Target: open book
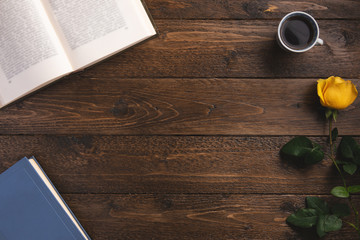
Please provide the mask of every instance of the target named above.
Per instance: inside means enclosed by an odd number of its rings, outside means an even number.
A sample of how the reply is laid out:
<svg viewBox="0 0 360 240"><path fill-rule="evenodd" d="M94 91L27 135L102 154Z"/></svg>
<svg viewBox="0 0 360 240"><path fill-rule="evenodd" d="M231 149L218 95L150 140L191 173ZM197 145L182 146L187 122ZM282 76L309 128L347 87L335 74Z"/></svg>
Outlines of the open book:
<svg viewBox="0 0 360 240"><path fill-rule="evenodd" d="M15 0L0 0L0 9L0 107L4 106L74 71L84 68L140 42L156 34L154 27L143 5L141 0Z"/></svg>

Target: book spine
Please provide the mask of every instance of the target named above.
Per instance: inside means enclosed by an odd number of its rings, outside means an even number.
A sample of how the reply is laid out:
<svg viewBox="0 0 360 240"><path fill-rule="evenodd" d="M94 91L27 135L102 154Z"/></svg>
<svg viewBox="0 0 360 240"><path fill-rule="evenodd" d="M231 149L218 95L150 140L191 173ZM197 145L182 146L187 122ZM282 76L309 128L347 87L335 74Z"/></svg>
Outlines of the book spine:
<svg viewBox="0 0 360 240"><path fill-rule="evenodd" d="M30 159L34 160L35 162L38 166L49 182L52 186L56 192L58 196L64 204L67 209L73 217L75 221L76 221L78 225L81 229L83 234L87 237L88 240L91 240L90 236L87 234L85 230L80 223L73 212L71 210L56 188L51 181L44 171L41 166L37 161L33 155Z"/></svg>

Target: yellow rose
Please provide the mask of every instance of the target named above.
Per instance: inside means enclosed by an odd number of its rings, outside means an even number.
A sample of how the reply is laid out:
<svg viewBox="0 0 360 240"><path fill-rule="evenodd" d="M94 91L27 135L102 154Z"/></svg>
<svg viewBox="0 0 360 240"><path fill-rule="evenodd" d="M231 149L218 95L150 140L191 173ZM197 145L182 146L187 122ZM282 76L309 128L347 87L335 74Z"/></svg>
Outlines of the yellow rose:
<svg viewBox="0 0 360 240"><path fill-rule="evenodd" d="M358 92L354 84L350 80L346 81L339 77L332 76L327 79L318 79L317 90L319 98L320 96L320 101L321 105L328 108L335 109L339 110L347 108L349 105L353 103L357 96Z"/></svg>

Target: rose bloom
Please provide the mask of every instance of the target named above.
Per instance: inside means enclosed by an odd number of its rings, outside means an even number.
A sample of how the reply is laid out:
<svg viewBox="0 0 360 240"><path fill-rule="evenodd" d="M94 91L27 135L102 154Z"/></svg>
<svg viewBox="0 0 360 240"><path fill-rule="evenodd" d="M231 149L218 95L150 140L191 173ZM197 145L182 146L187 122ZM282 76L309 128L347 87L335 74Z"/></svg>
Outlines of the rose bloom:
<svg viewBox="0 0 360 240"><path fill-rule="evenodd" d="M354 84L350 80L346 81L339 77L332 76L327 79L318 79L317 90L319 98L320 96L320 101L321 105L328 108L340 110L346 108L353 103L357 96L358 92Z"/></svg>

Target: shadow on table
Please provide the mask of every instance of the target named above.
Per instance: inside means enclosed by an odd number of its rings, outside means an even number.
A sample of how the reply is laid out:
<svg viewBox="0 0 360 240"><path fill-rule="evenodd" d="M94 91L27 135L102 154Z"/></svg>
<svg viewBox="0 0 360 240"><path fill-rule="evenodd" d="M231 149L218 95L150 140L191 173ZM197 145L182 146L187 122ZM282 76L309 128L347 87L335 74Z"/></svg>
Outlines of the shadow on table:
<svg viewBox="0 0 360 240"><path fill-rule="evenodd" d="M287 236L286 237L287 239L306 240L316 240L320 239L317 235L316 230L315 228L303 229L298 227L294 227L294 226L288 224L288 225L293 231L293 233L286 233Z"/></svg>
<svg viewBox="0 0 360 240"><path fill-rule="evenodd" d="M294 53L283 50L278 44L274 35L274 39L266 46L266 50L264 52L264 58L265 64L267 68L267 72L269 72L272 77L277 78L298 78L305 77L308 75L307 72L313 72L317 67L314 62L314 54L311 50L306 52L300 53Z"/></svg>

